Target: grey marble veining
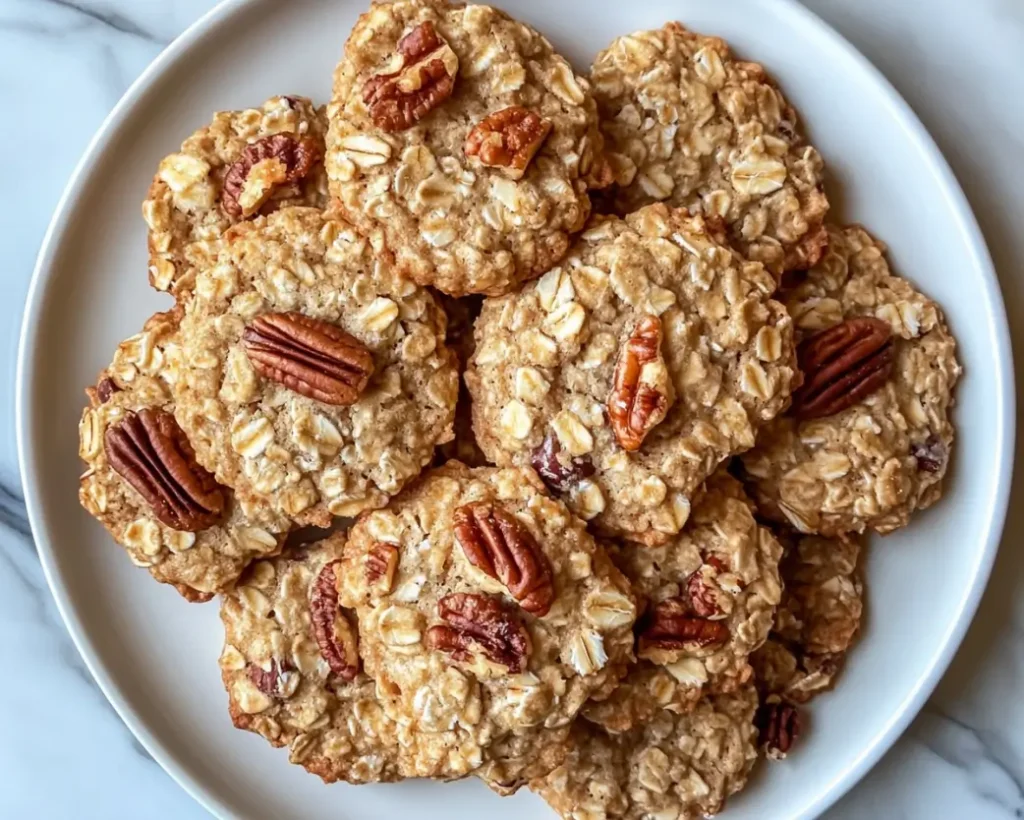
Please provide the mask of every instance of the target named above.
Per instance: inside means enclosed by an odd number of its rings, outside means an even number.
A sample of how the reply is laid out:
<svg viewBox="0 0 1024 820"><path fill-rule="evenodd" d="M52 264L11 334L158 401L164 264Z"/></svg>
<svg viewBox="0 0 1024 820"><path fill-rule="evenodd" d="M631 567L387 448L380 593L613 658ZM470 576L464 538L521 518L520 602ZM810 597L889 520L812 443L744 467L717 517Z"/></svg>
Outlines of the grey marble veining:
<svg viewBox="0 0 1024 820"><path fill-rule="evenodd" d="M0 734L0 818L198 818L207 816L146 754L101 695L74 649L48 592L28 529L18 477L13 426L14 361L22 307L36 251L63 186L94 131L130 83L169 41L213 4L213 0L0 0L0 79L7 122L0 135L5 189L0 206L4 253L0 279L0 380L9 387L0 403L0 641L7 662L0 683L5 716ZM1019 230L1024 207L1024 4L1017 0L805 0L880 67L919 114L950 161L977 214L999 272L1013 328L1017 361L1024 361L1024 231ZM1018 481L1003 548L977 618L949 672L922 714L876 769L829 813L830 818L961 818L1001 820L1024 817L1024 556L1014 536L1024 531L1024 493Z"/></svg>

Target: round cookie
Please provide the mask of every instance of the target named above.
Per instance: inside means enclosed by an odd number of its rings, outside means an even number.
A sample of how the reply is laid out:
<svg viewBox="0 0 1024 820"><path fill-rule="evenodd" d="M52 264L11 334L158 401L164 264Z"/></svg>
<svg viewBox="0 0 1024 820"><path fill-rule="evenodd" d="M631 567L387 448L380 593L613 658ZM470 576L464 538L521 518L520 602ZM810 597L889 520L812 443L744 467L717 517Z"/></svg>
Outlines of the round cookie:
<svg viewBox="0 0 1024 820"><path fill-rule="evenodd" d="M428 474L383 510L365 514L352 529L341 572L342 603L357 610L362 628L361 650L367 672L376 679L387 713L409 733L399 755L403 775L458 777L472 772L505 794L532 778L545 774L560 762L569 725L589 696L609 691L623 674L632 655L635 602L627 582L566 506L548 496L538 478L530 469L469 468L455 461Z"/></svg>
<svg viewBox="0 0 1024 820"><path fill-rule="evenodd" d="M727 797L742 789L756 760L754 716L758 698L752 685L747 685L733 694L705 697L686 715L663 710L643 726L623 735L610 735L583 720L575 722L571 736L569 754L564 764L545 778L532 782L531 787L565 820L597 818L697 820L721 811Z"/></svg>
<svg viewBox="0 0 1024 820"><path fill-rule="evenodd" d="M340 218L310 208L290 208L238 225L229 232L214 263L199 270L182 325L184 372L175 386L177 419L194 443L199 460L242 496L262 498L299 523L327 526L333 515L348 516L383 505L432 460L435 444L449 440L459 384L455 356L445 345L445 317L431 295L398 275L375 237L363 238Z"/></svg>
<svg viewBox="0 0 1024 820"><path fill-rule="evenodd" d="M547 270L565 255L571 235L581 230L591 210L587 189L606 175L596 107L586 83L537 31L486 5L453 5L444 0L379 0L357 21L335 74L326 163L331 190L350 219L364 229L381 228L401 270L422 284L430 284L457 297L469 293L502 294Z"/></svg>
<svg viewBox="0 0 1024 820"><path fill-rule="evenodd" d="M705 694L735 691L753 677L749 656L767 640L782 593L778 567L783 549L769 530L755 522L752 502L745 496L742 485L722 467L707 482L682 533L666 545L651 547L621 545L612 552L613 560L630 581L644 608L636 627L638 664L606 701L592 701L584 710L585 717L609 731L622 732L641 724L662 709L685 712Z"/></svg>
<svg viewBox="0 0 1024 820"><path fill-rule="evenodd" d="M181 294L192 289L193 268L215 251L214 244L233 223L289 205L305 205L324 209L329 201L323 163L326 119L306 97L273 97L259 108L215 113L212 122L186 139L178 152L163 158L141 209L149 230L149 279L154 289Z"/></svg>
<svg viewBox="0 0 1024 820"><path fill-rule="evenodd" d="M742 456L742 465L762 514L804 532L830 535L872 529L884 534L907 524L914 512L939 500L955 433L949 417L953 390L962 370L955 356L955 344L938 305L889 270L884 246L857 225L842 228L829 225L829 252L799 283L781 296L794 320L805 382L789 414L774 421L759 434L756 448Z"/></svg>
<svg viewBox="0 0 1024 820"><path fill-rule="evenodd" d="M596 58L590 74L616 187L609 193L615 213L624 214L657 200L723 219L732 241L745 257L762 262L776 277L786 270L803 269L819 261L827 240L822 221L829 207L823 188L823 161L815 149L807 144L797 125L797 115L759 64L734 59L723 39L695 34L674 21L658 30L639 32L618 38Z"/></svg>
<svg viewBox="0 0 1024 820"><path fill-rule="evenodd" d="M376 698L374 682L359 670L358 627L353 614L339 608L335 571L345 540L340 532L319 543L252 566L235 589L224 595L220 613L225 630L225 643L219 662L234 726L259 734L276 747L288 747L290 763L299 764L328 783L341 780L353 783L385 782L400 779L395 763L398 738L395 725L387 718Z"/></svg>
<svg viewBox="0 0 1024 820"><path fill-rule="evenodd" d="M84 409L79 426L79 454L88 467L80 480L79 496L82 506L110 532L136 565L147 568L158 581L173 585L189 601L205 601L231 584L251 561L277 552L291 524L264 504L237 499L195 461L188 439L174 421L171 387L181 370L179 311L151 316L141 333L121 343L110 364L100 375L96 386L86 390L90 405Z"/></svg>
<svg viewBox="0 0 1024 820"><path fill-rule="evenodd" d="M817 536L801 536L788 539L792 542L780 567L785 585L785 590L770 638L751 658L763 697L780 699L792 704L805 703L821 692L830 689L859 630L863 609L863 584L858 567L861 546L858 537L844 536L830 539Z"/></svg>
<svg viewBox="0 0 1024 820"><path fill-rule="evenodd" d="M563 263L518 293L486 301L476 325L477 348L465 377L473 400L474 427L483 452L497 465L531 464L576 513L591 521L599 532L651 544L667 543L686 523L693 493L724 458L753 446L757 429L787 407L792 388L798 383L792 321L782 305L770 298L776 284L760 263L746 261L722 244L720 236L701 218L657 204L620 219L595 217Z"/></svg>

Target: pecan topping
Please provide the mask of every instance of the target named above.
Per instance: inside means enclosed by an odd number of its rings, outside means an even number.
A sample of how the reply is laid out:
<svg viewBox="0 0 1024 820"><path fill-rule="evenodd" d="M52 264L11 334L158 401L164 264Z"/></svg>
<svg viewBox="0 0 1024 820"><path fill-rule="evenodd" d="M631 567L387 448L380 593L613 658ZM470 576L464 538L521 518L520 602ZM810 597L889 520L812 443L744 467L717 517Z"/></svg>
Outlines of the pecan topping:
<svg viewBox="0 0 1024 820"><path fill-rule="evenodd" d="M799 713L795 707L789 704L774 700L762 704L755 718L755 723L759 730L759 741L769 759L777 760L784 759L801 732L801 722Z"/></svg>
<svg viewBox="0 0 1024 820"><path fill-rule="evenodd" d="M542 479L550 488L559 493L569 492L579 481L594 474L596 470L590 455L571 457L566 454L562 455L563 449L556 435L550 431L543 441L531 454L531 464Z"/></svg>
<svg viewBox="0 0 1024 820"><path fill-rule="evenodd" d="M281 133L259 139L246 147L239 158L228 169L223 180L222 208L233 219L247 218L255 214L268 201L279 186L293 184L307 177L321 156L321 150L317 141L309 137L298 138L291 134Z"/></svg>
<svg viewBox="0 0 1024 820"><path fill-rule="evenodd" d="M483 166L500 167L508 177L519 180L524 175L527 167L552 130L552 123L533 112L517 106L512 106L488 115L470 131L465 142L464 150L467 157L477 157Z"/></svg>
<svg viewBox="0 0 1024 820"><path fill-rule="evenodd" d="M911 453L916 460L918 469L922 471L932 473L939 472L944 468L948 456L945 445L934 436L930 436L926 441L913 444L911 448Z"/></svg>
<svg viewBox="0 0 1024 820"><path fill-rule="evenodd" d="M295 312L262 314L243 333L243 344L249 359L258 373L307 397L331 405L349 405L355 403L366 386L374 368L372 354L360 341L333 324Z"/></svg>
<svg viewBox="0 0 1024 820"><path fill-rule="evenodd" d="M414 125L452 94L458 69L458 58L445 40L437 32L432 22L426 20L398 41L396 58L399 68L372 77L365 83L362 100L367 104L371 119L377 127L390 132L406 130Z"/></svg>
<svg viewBox="0 0 1024 820"><path fill-rule="evenodd" d="M469 662L473 652L479 651L491 661L506 667L511 674L520 674L525 668L530 649L530 641L527 632L514 615L506 610L498 599L483 595L456 593L443 597L438 604L439 615L447 624L433 626L427 631L426 641L429 648L444 651L460 662Z"/></svg>
<svg viewBox="0 0 1024 820"><path fill-rule="evenodd" d="M717 575L717 568L707 564L691 574L687 582L687 589L691 608L695 614L703 618L713 619L724 614L718 602L719 589L712 581L713 577Z"/></svg>
<svg viewBox="0 0 1024 820"><path fill-rule="evenodd" d="M290 669L286 662L279 664L277 660L273 658L268 671L253 663L248 664L246 670L248 677L259 690L270 697L279 697L281 693L281 675Z"/></svg>
<svg viewBox="0 0 1024 820"><path fill-rule="evenodd" d="M647 649L677 650L696 649L726 641L729 636L729 629L723 622L693 615L685 601L679 598L673 598L658 603L646 615L639 636L639 648L642 655Z"/></svg>
<svg viewBox="0 0 1024 820"><path fill-rule="evenodd" d="M453 515L455 536L470 563L505 585L523 609L538 616L543 616L549 611L555 596L550 562L530 533L521 522L501 507L481 502L460 506Z"/></svg>
<svg viewBox="0 0 1024 820"><path fill-rule="evenodd" d="M137 413L128 413L120 423L107 429L105 436L105 451L111 467L129 483L149 504L158 520L174 530L198 532L212 526L221 518L226 506L225 492L212 475L198 464L189 441L171 413L146 407Z"/></svg>
<svg viewBox="0 0 1024 820"><path fill-rule="evenodd" d="M883 386L890 376L894 359L891 326L885 321L870 317L862 317L847 320L836 326L820 332L802 342L798 350L798 361L806 381L794 397L794 414L800 419L813 419L832 415L849 408L867 397Z"/></svg>
<svg viewBox="0 0 1024 820"><path fill-rule="evenodd" d="M614 387L608 401L608 415L617 441L624 450L631 451L639 450L646 435L664 419L674 398L667 370L661 352L662 328L660 319L652 314L641 318L620 354L614 374Z"/></svg>
<svg viewBox="0 0 1024 820"><path fill-rule="evenodd" d="M109 377L105 377L98 382L96 388L96 392L100 402L105 403L114 395L121 390L114 381Z"/></svg>
<svg viewBox="0 0 1024 820"><path fill-rule="evenodd" d="M359 670L358 644L356 631L339 606L335 566L340 561L335 561L326 565L321 571L313 585L310 600L310 611L314 634L322 656L326 660L331 671L343 680L350 681L355 678Z"/></svg>
<svg viewBox="0 0 1024 820"><path fill-rule="evenodd" d="M398 548L394 545L383 542L375 542L367 554L364 565L366 581L368 585L381 587L376 591L380 594L387 594L391 590L399 558Z"/></svg>

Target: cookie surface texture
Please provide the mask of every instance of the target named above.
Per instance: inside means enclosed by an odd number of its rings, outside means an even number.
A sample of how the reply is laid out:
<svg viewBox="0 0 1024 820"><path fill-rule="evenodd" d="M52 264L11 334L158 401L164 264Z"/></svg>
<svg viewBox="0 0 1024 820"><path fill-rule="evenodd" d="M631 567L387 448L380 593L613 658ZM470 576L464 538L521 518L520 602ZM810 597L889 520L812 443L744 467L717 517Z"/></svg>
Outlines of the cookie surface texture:
<svg viewBox="0 0 1024 820"><path fill-rule="evenodd" d="M745 261L721 243L721 237L704 220L659 204L645 208L624 219L595 218L564 262L516 294L486 301L476 325L476 349L465 377L472 396L476 439L489 459L500 465L532 465L577 514L592 522L598 532L653 544L668 542L688 519L692 497L724 458L752 447L758 429L786 408L797 377L792 321L782 306L771 298L775 282L759 263Z"/></svg>
<svg viewBox="0 0 1024 820"><path fill-rule="evenodd" d="M329 198L323 160L325 150L326 118L306 97L272 97L259 108L215 113L212 122L185 139L179 151L162 159L141 210L149 230L149 281L154 288L185 296L192 288L195 266L208 256L225 230L240 221L287 206L326 207Z"/></svg>
<svg viewBox="0 0 1024 820"><path fill-rule="evenodd" d="M613 687L632 658L635 603L627 582L567 508L547 495L533 472L525 469L470 468L453 461L427 475L385 509L364 515L352 530L342 570L342 603L357 610L363 630L362 650L367 672L377 680L389 715L409 734L401 752L405 774L453 777L474 773L499 791L508 792L559 764L570 723L590 695Z"/></svg>
<svg viewBox="0 0 1024 820"><path fill-rule="evenodd" d="M88 389L89 405L83 412L79 427L79 453L87 468L80 480L79 496L82 506L103 525L136 565L146 568L156 580L175 586L186 599L203 602L230 585L251 561L277 552L291 524L265 504L239 500L196 462L189 441L173 419L172 384L181 373L180 311L153 315L140 333L121 343L110 364L100 375L96 386Z"/></svg>
<svg viewBox="0 0 1024 820"><path fill-rule="evenodd" d="M276 747L288 747L289 762L300 765L329 783L340 780L356 784L398 780L396 760L397 731L377 701L374 682L359 670L358 626L353 613L339 609L335 570L345 539L340 533L324 541L252 566L237 588L225 595L220 609L226 639L219 661L234 726L259 734Z"/></svg>
<svg viewBox="0 0 1024 820"><path fill-rule="evenodd" d="M827 241L822 222L829 206L823 188L823 164L819 153L803 139L795 112L759 64L737 60L722 39L697 34L674 22L661 29L622 36L596 57L591 74L616 185L610 197L615 212L624 214L657 200L719 218L728 226L731 241L748 258L762 262L776 276L787 270L804 269L818 261Z"/></svg>
<svg viewBox="0 0 1024 820"><path fill-rule="evenodd" d="M595 817L640 820L655 817L695 820L721 812L727 797L743 788L756 759L754 716L758 697L750 684L735 693L703 698L693 711L680 715L664 710L642 727L623 735L609 735L582 719L574 724L567 761L547 777L530 784L562 818L569 820Z"/></svg>
<svg viewBox="0 0 1024 820"><path fill-rule="evenodd" d="M842 228L829 226L830 248L823 260L808 272L805 280L781 295L795 323L805 381L791 411L768 426L759 437L757 448L741 458L762 513L802 532L829 535L872 529L883 534L906 525L915 511L926 508L940 498L954 438L950 415L954 387L961 373L955 343L938 305L889 269L884 246L857 225Z"/></svg>
<svg viewBox="0 0 1024 820"><path fill-rule="evenodd" d="M501 294L544 272L565 255L571 235L581 230L590 211L588 188L604 167L596 106L586 84L540 33L488 6L449 4L446 0L400 0L376 3L357 21L335 75L326 164L331 190L351 219L364 228L381 227L403 273L458 297L468 293Z"/></svg>
<svg viewBox="0 0 1024 820"><path fill-rule="evenodd" d="M396 274L385 251L339 218L309 208L290 208L235 226L226 237L215 263L201 270L182 325L184 372L176 387L176 416L193 441L199 459L242 496L262 498L299 523L327 526L333 516L351 516L382 505L430 462L436 444L449 439L458 389L456 357L445 345L445 317L431 295Z"/></svg>
<svg viewBox="0 0 1024 820"><path fill-rule="evenodd" d="M773 696L792 704L805 703L816 695L831 688L859 631L863 612L863 582L859 566L862 548L857 536L826 538L815 536L793 536L785 539L790 545L781 567L785 590L769 640L754 654L752 661L763 697Z"/></svg>

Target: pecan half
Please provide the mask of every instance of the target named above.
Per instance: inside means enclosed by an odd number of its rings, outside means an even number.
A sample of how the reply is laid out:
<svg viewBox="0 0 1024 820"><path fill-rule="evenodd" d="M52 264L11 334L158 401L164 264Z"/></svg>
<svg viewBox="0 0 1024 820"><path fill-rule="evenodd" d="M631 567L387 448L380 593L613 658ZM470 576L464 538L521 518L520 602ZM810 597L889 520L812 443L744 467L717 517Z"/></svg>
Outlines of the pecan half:
<svg viewBox="0 0 1024 820"><path fill-rule="evenodd" d="M916 460L918 469L924 472L934 473L942 470L946 463L948 455L945 445L934 436L930 436L926 441L913 444L911 448L911 453Z"/></svg>
<svg viewBox="0 0 1024 820"><path fill-rule="evenodd" d="M562 455L563 449L557 437L553 432L549 432L543 441L531 454L531 464L543 481L553 490L560 493L567 493L582 479L593 475L597 471L589 455L574 457Z"/></svg>
<svg viewBox="0 0 1024 820"><path fill-rule="evenodd" d="M887 322L871 317L861 317L847 320L838 325L820 332L802 342L798 350L798 363L805 376L805 382L794 397L794 414L800 419L811 419L833 415L851 407L881 388L889 378L894 360L894 350L891 327Z"/></svg>
<svg viewBox="0 0 1024 820"><path fill-rule="evenodd" d="M480 652L491 661L506 667L511 674L519 674L525 669L530 650L530 641L526 630L514 615L506 610L499 599L483 595L456 593L443 597L438 604L439 615L446 625L435 625L428 630L426 638L427 647L448 653L459 662L470 662L473 652Z"/></svg>
<svg viewBox="0 0 1024 820"><path fill-rule="evenodd" d="M295 312L262 314L243 333L243 344L248 357L259 374L307 397L331 405L349 405L356 402L367 384L374 368L372 354L360 341L333 324Z"/></svg>
<svg viewBox="0 0 1024 820"><path fill-rule="evenodd" d="M718 602L720 590L713 582L718 573L718 569L712 565L706 564L691 574L687 581L687 590L689 597L690 606L694 613L703 618L713 619L721 616L724 612Z"/></svg>
<svg viewBox="0 0 1024 820"><path fill-rule="evenodd" d="M291 669L286 662L279 664L275 658L270 663L270 667L268 671L253 663L249 663L246 668L247 676L260 691L270 697L281 697L281 678L283 673Z"/></svg>
<svg viewBox="0 0 1024 820"><path fill-rule="evenodd" d="M639 637L639 648L641 655L648 650L691 650L725 642L729 637L729 630L724 622L693 615L685 600L678 598L672 598L658 603L645 615Z"/></svg>
<svg viewBox="0 0 1024 820"><path fill-rule="evenodd" d="M109 377L103 377L97 384L96 389L96 393L101 403L106 403L114 395L121 390L114 381Z"/></svg>
<svg viewBox="0 0 1024 820"><path fill-rule="evenodd" d="M136 413L128 413L121 422L108 428L104 440L106 456L112 468L128 482L149 504L158 520L174 530L197 532L206 529L219 521L226 507L225 489L215 481L214 476L197 463L194 452L186 436L169 412L146 407Z"/></svg>
<svg viewBox="0 0 1024 820"><path fill-rule="evenodd" d="M398 548L394 545L383 542L375 542L367 554L364 565L365 577L368 585L378 588L374 591L378 594L387 594L391 590L399 558Z"/></svg>
<svg viewBox="0 0 1024 820"><path fill-rule="evenodd" d="M478 502L456 508L453 518L455 536L470 563L505 585L523 609L538 616L543 616L549 611L555 597L551 564L529 531L515 517L499 506Z"/></svg>
<svg viewBox="0 0 1024 820"><path fill-rule="evenodd" d="M801 718L795 706L775 700L762 703L755 718L755 723L759 730L759 744L763 747L768 758L774 760L784 759L801 733Z"/></svg>
<svg viewBox="0 0 1024 820"><path fill-rule="evenodd" d="M477 157L483 166L500 167L506 175L513 179L522 179L527 167L552 130L552 122L520 106L512 106L488 115L470 131L465 142L464 150L467 157Z"/></svg>
<svg viewBox="0 0 1024 820"><path fill-rule="evenodd" d="M358 640L356 632L351 623L339 606L335 567L340 561L334 561L324 566L313 585L310 600L310 611L314 634L321 653L332 672L343 680L350 681L355 678L359 670Z"/></svg>
<svg viewBox="0 0 1024 820"><path fill-rule="evenodd" d="M457 56L430 21L425 21L404 36L397 44L398 69L374 75L366 83L363 90L363 101L367 104L371 119L377 127L390 132L406 130L414 125L452 94L459 65Z"/></svg>
<svg viewBox="0 0 1024 820"><path fill-rule="evenodd" d="M647 314L640 319L619 355L614 375L614 387L608 401L608 412L611 425L617 441L625 451L638 451L648 433L665 418L674 398L671 384L661 351L662 329L660 318Z"/></svg>
<svg viewBox="0 0 1024 820"><path fill-rule="evenodd" d="M318 141L309 137L299 137L286 133L281 133L262 138L246 146L241 155L228 169L224 177L221 205L224 211L234 219L247 218L255 214L271 197L279 186L293 184L305 178L322 155Z"/></svg>

